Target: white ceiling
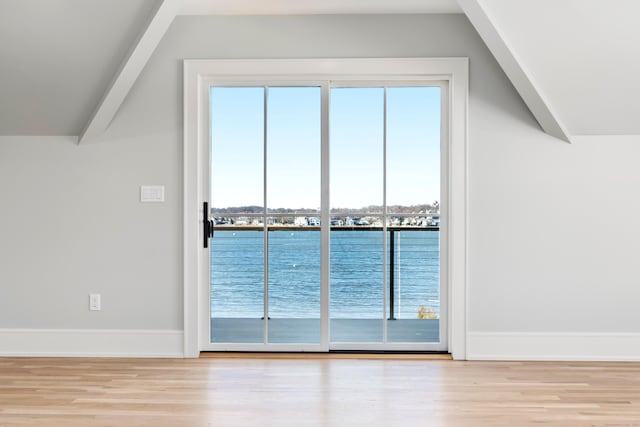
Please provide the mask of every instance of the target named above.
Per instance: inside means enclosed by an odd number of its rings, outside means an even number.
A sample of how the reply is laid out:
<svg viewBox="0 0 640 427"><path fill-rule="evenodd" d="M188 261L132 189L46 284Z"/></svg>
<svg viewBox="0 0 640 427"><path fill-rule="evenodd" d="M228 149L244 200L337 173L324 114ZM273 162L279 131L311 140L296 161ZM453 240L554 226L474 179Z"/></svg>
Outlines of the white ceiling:
<svg viewBox="0 0 640 427"><path fill-rule="evenodd" d="M636 0L481 0L486 12L522 67L527 71L534 83L547 100L559 119L572 135L591 134L640 134L640 26L638 22L640 15L640 1Z"/></svg>
<svg viewBox="0 0 640 427"><path fill-rule="evenodd" d="M122 62L133 47L160 0L0 0L0 135L78 135L99 103ZM494 32L526 74L534 89L547 104L552 115L571 135L606 134L640 134L640 27L636 22L640 14L640 0L466 0L481 6ZM284 14L458 13L462 10L454 0L165 0L182 4L179 14L257 15ZM502 65L509 76L509 67Z"/></svg>
<svg viewBox="0 0 640 427"><path fill-rule="evenodd" d="M78 135L87 121L152 11L156 0L0 0L0 135Z"/></svg>
<svg viewBox="0 0 640 427"><path fill-rule="evenodd" d="M180 13L184 15L303 15L326 14L382 14L387 13L391 14L398 13L458 13L462 12L456 0L214 0L184 0L184 5Z"/></svg>

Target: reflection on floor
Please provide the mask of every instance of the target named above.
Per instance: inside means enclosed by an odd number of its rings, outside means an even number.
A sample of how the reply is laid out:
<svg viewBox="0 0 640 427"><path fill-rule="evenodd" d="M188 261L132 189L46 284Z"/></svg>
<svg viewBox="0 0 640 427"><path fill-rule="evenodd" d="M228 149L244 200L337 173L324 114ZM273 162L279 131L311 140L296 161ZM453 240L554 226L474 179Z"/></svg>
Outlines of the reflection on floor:
<svg viewBox="0 0 640 427"><path fill-rule="evenodd" d="M257 318L211 318L211 325L212 343L263 343L264 320ZM320 320L304 318L271 318L268 322L270 343L297 343L316 344L320 342ZM330 341L336 343L352 342L363 343L371 343L382 342L383 330L383 321L376 319L331 319L330 326ZM398 319L387 321L388 342L426 343L439 341L439 319Z"/></svg>
<svg viewBox="0 0 640 427"><path fill-rule="evenodd" d="M125 426L148 427L342 427L346 426L387 427L594 427L638 427L640 418L640 363L528 362L486 362L403 360L313 360L308 353L304 359L218 359L0 358L0 425L18 427L102 427Z"/></svg>

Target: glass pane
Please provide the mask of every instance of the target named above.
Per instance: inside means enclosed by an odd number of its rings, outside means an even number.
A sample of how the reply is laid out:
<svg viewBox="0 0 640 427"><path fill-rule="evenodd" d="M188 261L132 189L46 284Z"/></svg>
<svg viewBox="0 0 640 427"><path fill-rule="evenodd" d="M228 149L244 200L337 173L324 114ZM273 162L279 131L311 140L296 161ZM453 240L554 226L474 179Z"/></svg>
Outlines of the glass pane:
<svg viewBox="0 0 640 427"><path fill-rule="evenodd" d="M289 230L269 231L269 343L320 343L320 232L293 228Z"/></svg>
<svg viewBox="0 0 640 427"><path fill-rule="evenodd" d="M331 175L330 180L332 224L331 239L331 298L330 311L331 333L330 342L383 342L383 265L384 261L383 232L370 229L375 225L381 225L381 219L374 214L382 212L383 188L384 88L332 88L331 93Z"/></svg>
<svg viewBox="0 0 640 427"><path fill-rule="evenodd" d="M384 88L332 88L331 93L331 112L330 116L331 126L331 175L330 184L332 212L354 213L351 218L354 222L359 221L364 225L371 222L369 218L355 212L374 213L382 213L383 175L383 146Z"/></svg>
<svg viewBox="0 0 640 427"><path fill-rule="evenodd" d="M393 312L389 311L387 338L389 342L439 342L440 294L439 264L440 266L439 231L416 228L411 228L403 231L393 230L388 231L389 261L389 303L393 302Z"/></svg>
<svg viewBox="0 0 640 427"><path fill-rule="evenodd" d="M267 196L269 213L286 215L269 216L269 343L320 343L320 235L319 228L320 191L321 94L320 87L279 87L268 89L267 183L268 187Z"/></svg>
<svg viewBox="0 0 640 427"><path fill-rule="evenodd" d="M264 233L260 231L252 231L239 228L235 230L216 230L211 242L211 343L264 343Z"/></svg>
<svg viewBox="0 0 640 427"><path fill-rule="evenodd" d="M393 215L391 219L392 225L425 226L437 216L432 213L439 213L440 187L440 103L441 89L437 87L403 87L403 88L387 88L387 196L388 212Z"/></svg>
<svg viewBox="0 0 640 427"><path fill-rule="evenodd" d="M264 199L263 175L264 141L264 87L213 87L211 91L211 206L215 216L222 216L226 214L251 213L261 213ZM240 221L249 221L246 217Z"/></svg>
<svg viewBox="0 0 640 427"><path fill-rule="evenodd" d="M211 89L211 203L216 229L211 245L211 343L264 343L264 233L257 228L262 224L263 204L263 149L264 91L263 87L243 88L226 87Z"/></svg>
<svg viewBox="0 0 640 427"><path fill-rule="evenodd" d="M439 342L440 291L439 274L439 231L424 227L439 227L440 215L439 207L440 193L440 101L441 91L439 87L406 87L387 89L387 195L390 230L388 236L388 298L389 314L387 338L389 342Z"/></svg>
<svg viewBox="0 0 640 427"><path fill-rule="evenodd" d="M320 217L320 178L321 108L321 91L319 87L277 87L268 89L267 148L267 178L268 189L267 194L269 213L295 213L301 216Z"/></svg>
<svg viewBox="0 0 640 427"><path fill-rule="evenodd" d="M383 231L362 228L355 230L332 230L330 248L331 266L331 301L330 305L331 331L330 342L383 342L383 294L382 283L384 259L383 248Z"/></svg>

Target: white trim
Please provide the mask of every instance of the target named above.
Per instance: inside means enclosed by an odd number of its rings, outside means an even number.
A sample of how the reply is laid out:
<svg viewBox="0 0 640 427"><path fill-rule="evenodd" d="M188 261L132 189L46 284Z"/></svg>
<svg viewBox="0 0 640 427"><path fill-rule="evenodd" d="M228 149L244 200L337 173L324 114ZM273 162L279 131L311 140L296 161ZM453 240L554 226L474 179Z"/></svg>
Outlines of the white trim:
<svg viewBox="0 0 640 427"><path fill-rule="evenodd" d="M466 359L467 304L466 300L467 278L467 244L468 216L467 212L468 148L467 136L468 98L468 58L380 58L376 59L294 59L272 60L185 60L184 67L184 275L185 356L193 357L208 344L198 337L198 278L203 281L202 266L205 261L201 238L201 219L198 214L203 198L202 186L200 173L203 162L201 145L209 145L206 141L208 118L202 111L208 111L202 99L202 85L213 78L216 82L269 81L336 81L367 82L400 80L408 82L442 80L448 81L450 86L448 120L451 128L448 136L449 154L448 181L450 197L448 209L449 231L447 276L449 280L447 293L448 301L449 349L455 359Z"/></svg>
<svg viewBox="0 0 640 427"><path fill-rule="evenodd" d="M199 321L198 314L200 310L198 306L200 299L198 297L199 287L197 287L199 271L198 263L200 238L198 234L202 226L198 220L198 216L201 211L199 207L198 182L199 169L198 160L198 144L193 141L199 140L198 117L198 89L199 77L191 75L189 63L185 62L183 67L184 81L184 103L183 108L184 112L183 173L183 300L184 320L183 324L184 334L184 357L198 357L199 353L198 339Z"/></svg>
<svg viewBox="0 0 640 427"><path fill-rule="evenodd" d="M483 0L457 0L460 6L504 71L544 131L549 134L566 142L571 143L570 135L559 119L558 115L554 110L547 99L524 66L523 62L516 55L514 50L507 42L487 12L487 8Z"/></svg>
<svg viewBox="0 0 640 427"><path fill-rule="evenodd" d="M321 346L324 352L329 350L330 332L330 289L326 286L322 286L323 283L329 283L330 279L330 214L329 209L321 209L321 232L320 265L321 269L320 274L320 332ZM321 206L328 206L330 199L330 155L329 138L330 128L329 124L330 110L330 101L331 91L328 83L323 82L321 86L321 189Z"/></svg>
<svg viewBox="0 0 640 427"><path fill-rule="evenodd" d="M446 351L446 343L433 343L411 342L391 342L383 343L376 343L366 342L358 343L336 342L331 343L331 350L342 351L351 351L355 349L358 351L407 351L408 346L413 351L438 351L436 352Z"/></svg>
<svg viewBox="0 0 640 427"><path fill-rule="evenodd" d="M449 128L450 124L449 119L451 112L450 107L452 102L451 97L451 92L448 85L441 85L441 109L440 107L441 121L440 174L441 192L439 200L440 206L440 282L445 284L449 283L449 259L450 255L447 244L449 241L449 219L448 215L449 211L450 165L449 161L450 157L450 132ZM449 296L450 290L448 286L441 286L440 293L440 305L439 338L441 343L445 349L447 349L451 338L448 323L450 319L448 315L451 309L449 302ZM448 314L443 316L442 313Z"/></svg>
<svg viewBox="0 0 640 427"><path fill-rule="evenodd" d="M445 80L462 71L461 67L468 70L468 58L454 57L450 58L389 58L321 59L241 59L215 60L197 59L183 61L190 77L203 76L218 76L215 81L234 80L244 78L255 81L274 80L283 80L290 81L298 79L309 80L369 80L376 81L401 79L410 80ZM371 73L375 68L375 74Z"/></svg>
<svg viewBox="0 0 640 427"><path fill-rule="evenodd" d="M211 208L211 186L210 173L212 161L211 156L211 148L209 143L198 145L198 174L197 178L198 186L198 194L201 202L198 207L202 206L202 201L208 201ZM211 109L210 91L207 84L200 79L198 86L198 100L199 128L198 130L199 140L211 141L211 127L209 119L211 114L210 107ZM198 268L199 274L198 279L199 283L211 283L210 265L211 253L211 244L206 250L203 246L203 242L201 239L198 246L202 248L198 253ZM199 287L197 295L200 309L200 313L209 313L211 305L209 292ZM204 316L199 316L200 333L199 342L208 342L211 336L210 329L210 319L204 319ZM202 225L202 219L210 217L210 213L202 211L199 213L200 225ZM198 234L200 239L203 237L202 228L200 228Z"/></svg>
<svg viewBox="0 0 640 427"><path fill-rule="evenodd" d="M0 356L41 357L119 357L156 358L160 357L179 358L183 357L183 332L178 330L116 330L94 329L0 329Z"/></svg>
<svg viewBox="0 0 640 427"><path fill-rule="evenodd" d="M540 361L640 361L640 333L508 333L486 332L469 332L469 344L467 356L469 360L517 360Z"/></svg>
<svg viewBox="0 0 640 427"><path fill-rule="evenodd" d="M468 279L468 238L469 234L468 195L468 155L469 147L468 124L468 110L469 76L468 59L451 65L451 83L449 88L448 127L449 148L448 153L448 190L446 194L449 198L446 206L449 225L446 229L448 233L448 243L447 272L449 285L447 295L448 301L449 331L448 348L454 359L461 360L466 359L467 355L468 307L467 299Z"/></svg>
<svg viewBox="0 0 640 427"><path fill-rule="evenodd" d="M263 210L262 214L263 228L263 322L263 343L267 345L269 334L269 323L268 321L269 315L269 239L267 214L269 205L268 202L268 110L268 97L269 93L267 85L263 85L263 183ZM207 145L213 141L211 135L207 140ZM207 289L211 292L210 281L207 284ZM213 316L210 310L207 320ZM207 91L210 97L211 87ZM210 121L211 119L211 112L208 115ZM211 293L209 293L208 301L211 298ZM208 194L212 195L211 188ZM211 99L209 99L209 105L211 105ZM211 176L211 168L208 175ZM209 337L211 337L211 331L209 331ZM201 341L201 349L204 345Z"/></svg>
<svg viewBox="0 0 640 427"><path fill-rule="evenodd" d="M383 163L382 174L383 178L382 193L382 204L383 208L382 221L383 249L383 264L381 281L383 294L382 303L383 318L382 340L385 345L388 341L388 324L387 320L390 313L386 312L389 302L389 298L387 290L388 284L390 288L390 279L388 275L388 262L390 262L390 257L388 248L387 227L388 217L387 194L387 172L388 156L387 143L388 131L387 102L388 93L387 86L383 86L383 145L382 152ZM438 284L440 291L443 286L440 280ZM439 142L442 142L442 134ZM336 344L331 345L334 349Z"/></svg>
<svg viewBox="0 0 640 427"><path fill-rule="evenodd" d="M201 351L222 351L245 352L328 352L327 348L321 344L293 343L286 343L281 344L277 343L209 343L201 346Z"/></svg>
<svg viewBox="0 0 640 427"><path fill-rule="evenodd" d="M127 57L120 67L103 97L79 136L78 144L98 136L107 129L130 90L142 71L172 22L182 4L181 0L163 0L159 5L144 30L134 44Z"/></svg>

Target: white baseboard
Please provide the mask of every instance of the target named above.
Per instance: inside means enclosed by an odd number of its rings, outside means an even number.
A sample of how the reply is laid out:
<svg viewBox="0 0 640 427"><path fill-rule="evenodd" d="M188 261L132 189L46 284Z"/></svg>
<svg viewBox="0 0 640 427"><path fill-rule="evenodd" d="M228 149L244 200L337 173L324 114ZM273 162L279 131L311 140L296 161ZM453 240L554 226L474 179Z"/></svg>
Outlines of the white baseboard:
<svg viewBox="0 0 640 427"><path fill-rule="evenodd" d="M640 333L510 333L468 332L467 360L520 360L543 361L640 361Z"/></svg>
<svg viewBox="0 0 640 427"><path fill-rule="evenodd" d="M132 357L136 358L169 357L183 358L183 331L177 330L113 330L91 329L0 329L0 356L49 357Z"/></svg>

